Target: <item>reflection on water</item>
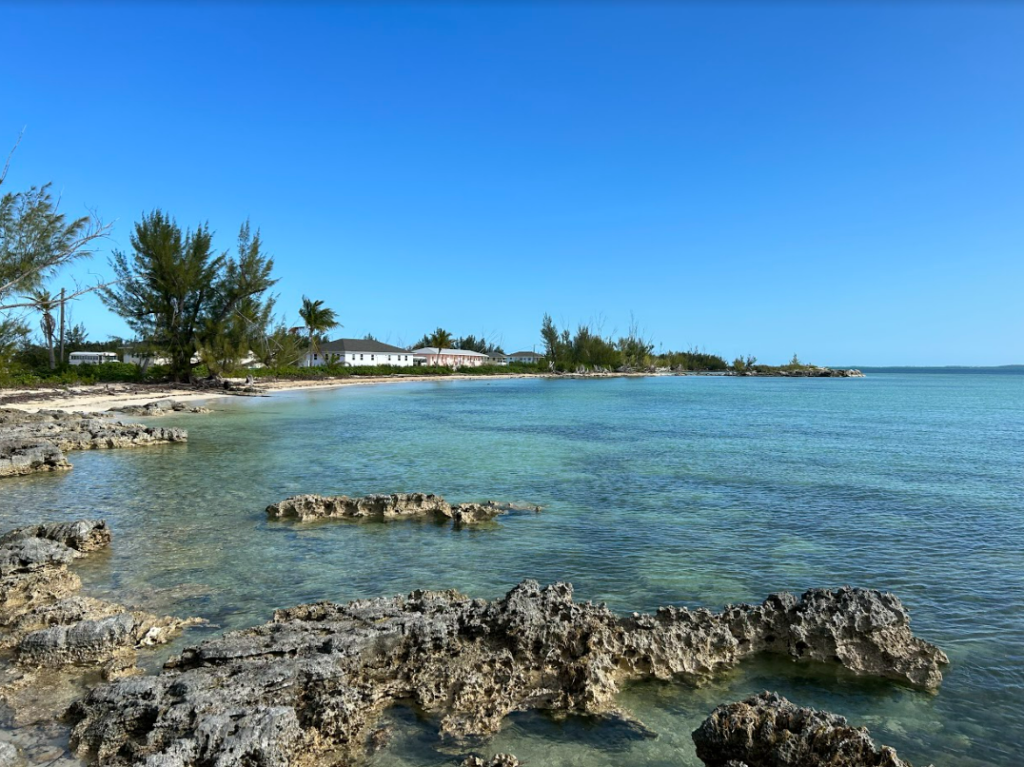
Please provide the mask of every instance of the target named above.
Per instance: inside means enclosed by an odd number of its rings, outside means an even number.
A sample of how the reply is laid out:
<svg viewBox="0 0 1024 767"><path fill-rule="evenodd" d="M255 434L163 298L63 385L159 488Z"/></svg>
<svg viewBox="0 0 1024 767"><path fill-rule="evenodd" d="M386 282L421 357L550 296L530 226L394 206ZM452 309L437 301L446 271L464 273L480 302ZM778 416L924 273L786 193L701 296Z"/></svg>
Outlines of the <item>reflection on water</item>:
<svg viewBox="0 0 1024 767"><path fill-rule="evenodd" d="M572 581L578 598L604 601L616 610L650 610L662 604L720 607L729 602L759 600L772 591L849 584L895 590L911 610L916 632L944 648L954 661L938 696L788 662L754 662L696 691L680 685L641 685L625 692L621 702L659 736L643 737L633 728L575 718L555 720L534 713L517 716L480 752L510 751L536 765L697 765L689 734L715 705L766 689L846 715L916 763L1012 765L1024 718L1024 376L878 374L862 380L624 379L585 381L529 380L413 383L278 395L271 399L215 401L213 415L164 417L159 423L190 428L188 445L72 454L75 470L66 474L6 480L0 488L3 527L46 519L103 516L114 530L114 548L79 565L88 592L152 609L205 617L211 625L190 631L187 641L265 621L275 608L318 599L346 600L425 588L458 588L476 596L497 597L523 578ZM297 524L266 521L266 505L299 492L363 494L396 491L436 491L455 501L490 498L543 504L542 514L512 514L494 525L462 530L427 522ZM450 764L453 755L413 711L397 710L393 746L373 758L374 765Z"/></svg>

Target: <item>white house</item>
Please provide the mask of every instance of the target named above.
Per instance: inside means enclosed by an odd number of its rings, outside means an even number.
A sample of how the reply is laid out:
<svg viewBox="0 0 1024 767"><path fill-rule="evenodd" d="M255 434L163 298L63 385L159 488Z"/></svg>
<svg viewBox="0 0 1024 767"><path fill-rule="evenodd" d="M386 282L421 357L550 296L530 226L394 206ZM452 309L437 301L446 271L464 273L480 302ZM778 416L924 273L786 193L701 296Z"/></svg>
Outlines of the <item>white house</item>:
<svg viewBox="0 0 1024 767"><path fill-rule="evenodd" d="M507 365L509 361L509 357L507 354L500 352L493 352L488 355L488 364L499 365Z"/></svg>
<svg viewBox="0 0 1024 767"><path fill-rule="evenodd" d="M69 353L69 365L100 364L118 362L117 354L112 352L88 352L81 351Z"/></svg>
<svg viewBox="0 0 1024 767"><path fill-rule="evenodd" d="M135 364L144 370L153 365L165 366L170 365L170 359L166 357L161 356L157 353L136 351L128 347L121 347L124 349L123 354L123 361L126 363Z"/></svg>
<svg viewBox="0 0 1024 767"><path fill-rule="evenodd" d="M526 351L520 351L509 355L509 361L515 363L536 363L543 362L545 358L544 354L542 353Z"/></svg>
<svg viewBox="0 0 1024 767"><path fill-rule="evenodd" d="M429 366L468 367L477 367L492 363L488 355L476 351L431 347L425 347L414 350L413 354L418 358L417 363L422 358L422 364Z"/></svg>
<svg viewBox="0 0 1024 767"><path fill-rule="evenodd" d="M307 353L302 363L302 367L321 366L332 363L350 367L386 365L400 367L411 367L414 363L414 352L374 340L356 339L338 339L320 345L315 353Z"/></svg>

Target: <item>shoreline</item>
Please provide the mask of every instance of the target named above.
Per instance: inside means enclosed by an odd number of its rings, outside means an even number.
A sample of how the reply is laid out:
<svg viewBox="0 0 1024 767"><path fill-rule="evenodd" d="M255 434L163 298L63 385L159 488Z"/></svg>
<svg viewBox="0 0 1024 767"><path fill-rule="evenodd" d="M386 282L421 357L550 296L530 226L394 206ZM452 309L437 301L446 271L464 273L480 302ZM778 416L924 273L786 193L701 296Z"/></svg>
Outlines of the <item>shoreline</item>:
<svg viewBox="0 0 1024 767"><path fill-rule="evenodd" d="M441 376L409 375L374 376L299 380L256 380L253 384L261 390L256 394L240 393L224 389L202 389L186 384L101 383L55 388L0 389L0 408L11 408L29 412L50 409L95 413L123 407L144 405L153 401L170 400L194 405L210 400L244 396L268 396L282 392L400 383L474 380L553 379L588 379L678 377L728 377L774 378L785 377L811 378L816 376L793 376L774 374L739 375L729 372L704 371L652 372L528 373L490 374L485 375L456 373Z"/></svg>

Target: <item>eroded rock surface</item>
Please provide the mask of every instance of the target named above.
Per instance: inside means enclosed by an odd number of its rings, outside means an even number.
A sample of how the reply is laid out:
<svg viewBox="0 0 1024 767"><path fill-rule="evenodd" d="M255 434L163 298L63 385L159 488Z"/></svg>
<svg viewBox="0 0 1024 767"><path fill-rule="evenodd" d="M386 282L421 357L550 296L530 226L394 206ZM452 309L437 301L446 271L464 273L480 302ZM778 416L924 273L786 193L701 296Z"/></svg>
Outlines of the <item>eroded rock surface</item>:
<svg viewBox="0 0 1024 767"><path fill-rule="evenodd" d="M509 754L499 753L488 759L474 755L467 758L461 763L461 767L520 767L521 763L514 755Z"/></svg>
<svg viewBox="0 0 1024 767"><path fill-rule="evenodd" d="M42 472L67 470L71 467L62 450L52 443L34 438L2 437L0 441L0 477L17 476Z"/></svg>
<svg viewBox="0 0 1024 767"><path fill-rule="evenodd" d="M294 519L305 521L333 518L358 519L385 521L403 518L433 518L439 521L452 520L456 525L473 524L492 519L513 509L540 511L539 507L523 507L495 502L451 504L438 495L419 493L374 494L355 498L343 496L298 495L267 507L267 515L273 519Z"/></svg>
<svg viewBox="0 0 1024 767"><path fill-rule="evenodd" d="M73 748L105 765L235 766L304 764L324 753L363 754L381 711L398 702L410 702L438 718L441 735L455 739L492 734L513 711L532 709L615 715L614 697L623 682L647 678L680 679L696 683L752 654L766 652L841 663L850 669L931 687L940 684L944 653L911 634L905 609L893 595L858 589L810 590L800 598L778 593L759 605L732 605L720 613L674 608L620 618L602 605L573 602L571 585L524 582L497 601L476 600L454 591L426 592L340 604L321 602L278 611L270 623L208 641L186 650L157 676L129 678L99 687L70 709Z"/></svg>
<svg viewBox="0 0 1024 767"><path fill-rule="evenodd" d="M41 410L36 413L29 413L15 409L0 408L0 477L11 476L71 468L63 453L76 450L134 447L187 441L187 432L179 428L158 428L135 424L123 424L106 418L93 415L52 410Z"/></svg>
<svg viewBox="0 0 1024 767"><path fill-rule="evenodd" d="M16 529L0 536L0 649L9 650L14 663L0 670L0 700L12 709L17 722L28 712L29 720L41 715L56 715L81 677L98 673L109 679L136 672L137 648L166 642L184 627L198 621L157 616L121 605L78 595L82 582L68 567L74 560L110 544L111 534L103 521L82 521L67 523L49 523Z"/></svg>
<svg viewBox="0 0 1024 767"><path fill-rule="evenodd" d="M796 706L777 694L766 692L741 702L719 706L692 735L698 756L707 767L912 767L887 746L876 746L865 728L851 727L845 718L826 712Z"/></svg>
<svg viewBox="0 0 1024 767"><path fill-rule="evenodd" d="M109 412L127 415L152 417L162 415L177 413L206 414L212 411L208 408L200 406L192 406L176 400L164 399L166 400L158 400L141 405L128 405L116 408L111 408Z"/></svg>

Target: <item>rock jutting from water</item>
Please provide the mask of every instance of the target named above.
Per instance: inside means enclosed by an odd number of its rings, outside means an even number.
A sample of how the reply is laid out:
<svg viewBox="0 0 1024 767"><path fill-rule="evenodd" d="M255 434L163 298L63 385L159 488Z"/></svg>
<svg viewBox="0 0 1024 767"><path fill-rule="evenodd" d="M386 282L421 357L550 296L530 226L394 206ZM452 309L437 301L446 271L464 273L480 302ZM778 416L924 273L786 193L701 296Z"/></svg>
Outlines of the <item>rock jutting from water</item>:
<svg viewBox="0 0 1024 767"><path fill-rule="evenodd" d="M708 767L913 767L900 759L892 748L875 745L866 729L851 727L845 718L831 713L797 706L775 693L766 692L741 702L718 706L692 735L698 757Z"/></svg>
<svg viewBox="0 0 1024 767"><path fill-rule="evenodd" d="M534 709L627 717L613 703L623 682L653 678L698 683L754 654L771 653L806 660L837 662L857 673L885 677L929 688L938 687L946 657L937 647L913 636L906 611L895 595L864 589L811 590L799 597L776 593L759 605L730 605L721 612L665 607L652 614L615 615L606 606L573 602L571 585L560 583L543 588L527 580L496 601L476 600L454 591L418 591L405 596L360 600L343 605L323 602L277 611L270 623L203 642L168 662L160 675L125 679L97 687L69 710L73 749L103 765L151 764L180 767L307 764L324 754L352 759L364 754L380 713L394 704L410 704L437 718L442 736L456 740L495 733L510 712Z"/></svg>
<svg viewBox="0 0 1024 767"><path fill-rule="evenodd" d="M0 669L0 699L12 712L16 723L58 713L69 701L62 698L86 676L98 672L108 680L136 672L137 648L165 643L184 627L199 621L158 616L78 594L82 581L67 566L75 560L110 544L110 531L102 520L37 525L11 530L0 537L0 649L10 650L14 663Z"/></svg>
<svg viewBox="0 0 1024 767"><path fill-rule="evenodd" d="M358 519L380 521L410 518L430 518L440 521L451 521L457 525L467 525L486 521L512 510L540 511L540 507L509 504L495 502L451 504L438 495L419 493L397 493L372 495L354 498L346 496L297 495L270 506L266 510L270 519L295 519L301 521L309 521L323 519Z"/></svg>
<svg viewBox="0 0 1024 767"><path fill-rule="evenodd" d="M201 406L190 406L183 402L170 399L152 401L142 405L126 405L110 409L108 412L118 414L149 417L179 413L202 414L213 412L208 408Z"/></svg>
<svg viewBox="0 0 1024 767"><path fill-rule="evenodd" d="M14 476L72 468L64 455L67 451L133 447L187 441L187 432L179 428L159 428L136 424L123 424L101 416L52 410L41 410L33 414L16 409L0 408L0 477Z"/></svg>

